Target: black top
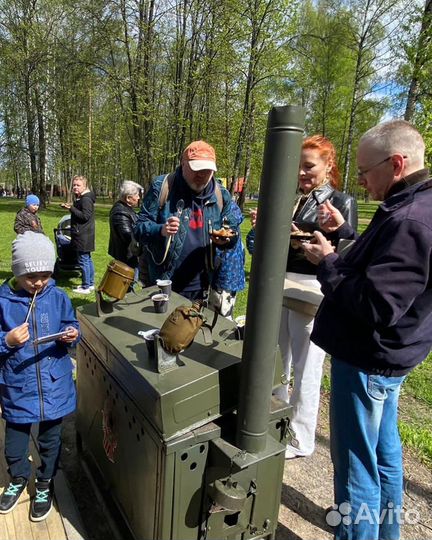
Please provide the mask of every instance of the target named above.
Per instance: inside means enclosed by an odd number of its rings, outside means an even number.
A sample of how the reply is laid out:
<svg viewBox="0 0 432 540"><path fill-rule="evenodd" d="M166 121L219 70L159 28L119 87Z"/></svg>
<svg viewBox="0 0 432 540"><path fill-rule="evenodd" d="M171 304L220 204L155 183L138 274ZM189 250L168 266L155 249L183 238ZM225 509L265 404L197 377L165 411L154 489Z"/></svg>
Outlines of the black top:
<svg viewBox="0 0 432 540"><path fill-rule="evenodd" d="M353 229L357 230L357 204L354 198L346 194L336 190L329 184L324 184L307 195L305 202L301 201L294 215L293 220L300 230L311 232L315 230L320 230L318 223L318 206L327 200L340 211L345 219ZM307 260L301 248L296 249L290 244L286 271L312 275L316 275L317 271L317 266ZM333 241L332 235L322 232L329 240Z"/></svg>
<svg viewBox="0 0 432 540"><path fill-rule="evenodd" d="M94 205L96 199L93 192L87 192L75 200L72 207L70 208L71 216L71 245L76 251L91 252L95 250L95 228Z"/></svg>
<svg viewBox="0 0 432 540"><path fill-rule="evenodd" d="M137 257L133 248L133 227L137 220L137 215L133 208L120 199L113 206L110 212L109 220L110 226L110 235L108 251L109 255L133 268L137 267L138 263Z"/></svg>

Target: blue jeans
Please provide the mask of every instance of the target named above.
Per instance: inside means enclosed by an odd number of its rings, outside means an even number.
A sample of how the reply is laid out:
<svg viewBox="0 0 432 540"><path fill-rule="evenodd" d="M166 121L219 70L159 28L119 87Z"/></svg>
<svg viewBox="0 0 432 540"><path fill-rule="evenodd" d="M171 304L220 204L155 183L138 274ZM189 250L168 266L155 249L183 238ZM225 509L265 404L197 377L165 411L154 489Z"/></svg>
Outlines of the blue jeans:
<svg viewBox="0 0 432 540"><path fill-rule="evenodd" d="M11 477L20 477L28 479L30 478L32 468L31 463L28 459L30 435L32 424L19 424L6 422L5 435L5 457L8 467L8 471ZM39 423L39 429L37 441L38 443L41 464L36 474L37 478L47 480L54 477L58 468L61 448L61 430L62 418L50 421L43 421Z"/></svg>
<svg viewBox="0 0 432 540"><path fill-rule="evenodd" d="M90 286L94 286L94 267L90 252L86 252L78 251L77 254L77 260L82 272L82 288L89 288Z"/></svg>
<svg viewBox="0 0 432 540"><path fill-rule="evenodd" d="M399 392L405 376L396 377L368 374L349 364L333 358L331 372L330 425L331 456L334 468L335 511L331 525L335 525L335 538L339 540L398 540L400 536L403 478L402 451L397 422Z"/></svg>

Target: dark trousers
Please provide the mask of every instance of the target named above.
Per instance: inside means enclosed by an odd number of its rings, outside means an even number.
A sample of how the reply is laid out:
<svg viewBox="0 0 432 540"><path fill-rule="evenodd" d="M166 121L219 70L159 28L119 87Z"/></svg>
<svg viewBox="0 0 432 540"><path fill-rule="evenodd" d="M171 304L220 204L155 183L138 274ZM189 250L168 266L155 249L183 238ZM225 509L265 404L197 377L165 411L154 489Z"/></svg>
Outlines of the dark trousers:
<svg viewBox="0 0 432 540"><path fill-rule="evenodd" d="M21 424L6 422L5 437L5 458L8 466L8 470L11 477L21 477L29 479L31 474L31 463L28 459L29 451L29 441L32 424ZM43 421L39 423L38 443L41 465L37 471L36 476L38 480L47 480L54 477L58 467L61 448L61 428L62 418L50 421Z"/></svg>

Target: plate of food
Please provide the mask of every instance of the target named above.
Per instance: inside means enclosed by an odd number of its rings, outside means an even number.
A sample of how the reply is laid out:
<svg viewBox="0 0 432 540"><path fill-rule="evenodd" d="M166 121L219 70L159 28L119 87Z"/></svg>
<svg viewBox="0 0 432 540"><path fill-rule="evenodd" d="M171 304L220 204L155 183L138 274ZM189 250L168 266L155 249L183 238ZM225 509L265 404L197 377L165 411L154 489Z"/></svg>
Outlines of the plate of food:
<svg viewBox="0 0 432 540"><path fill-rule="evenodd" d="M211 235L213 239L220 240L228 240L233 237L236 236L237 233L233 230L229 228L225 228L223 227L220 229L216 229L212 230Z"/></svg>
<svg viewBox="0 0 432 540"><path fill-rule="evenodd" d="M313 233L300 230L296 230L291 232L291 238L292 240L305 241L309 241L313 239L314 238L314 234Z"/></svg>

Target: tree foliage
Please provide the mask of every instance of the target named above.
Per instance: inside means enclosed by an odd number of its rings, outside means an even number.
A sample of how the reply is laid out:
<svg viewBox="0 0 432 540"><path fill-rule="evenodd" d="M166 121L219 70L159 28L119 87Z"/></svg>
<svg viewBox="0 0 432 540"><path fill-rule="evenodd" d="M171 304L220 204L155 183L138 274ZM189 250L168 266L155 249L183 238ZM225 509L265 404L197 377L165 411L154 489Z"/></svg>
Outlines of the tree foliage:
<svg viewBox="0 0 432 540"><path fill-rule="evenodd" d="M417 92L411 118L426 133L430 127L430 55L424 52L430 45L430 21L426 16L430 0L420 12L411 10L405 18L403 56L390 46L395 31L394 18L407 6L406 0L237 0L93 0L0 0L0 183L12 187L26 186L45 198L46 187L67 193L72 174L87 174L98 193L114 193L122 179L133 179L147 187L153 176L171 170L178 164L182 149L193 139L204 138L217 148L219 173L233 190L236 178L245 177L250 193L258 190L267 113L273 104L290 103L303 105L307 112L307 134L321 133L334 140L347 189L355 192L355 150L359 135L391 111L392 103L376 91L391 78L388 65L396 66L401 94L407 97L415 77ZM419 26L421 39L411 31Z"/></svg>

